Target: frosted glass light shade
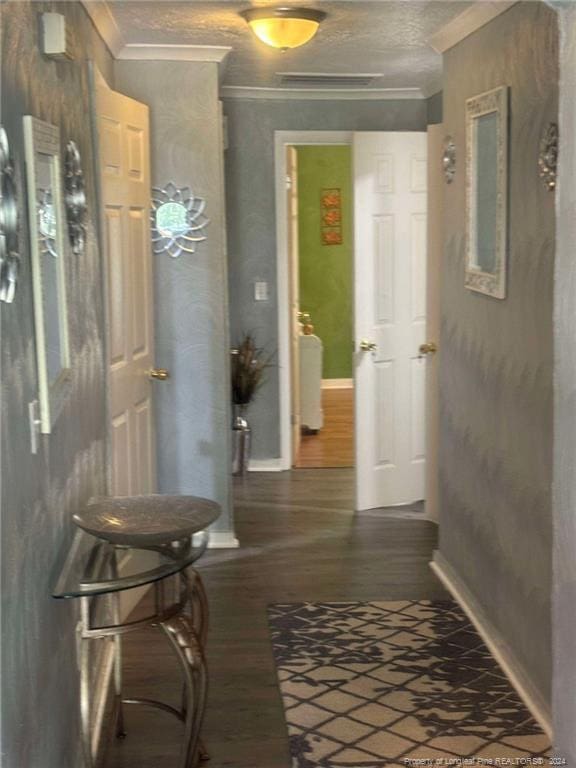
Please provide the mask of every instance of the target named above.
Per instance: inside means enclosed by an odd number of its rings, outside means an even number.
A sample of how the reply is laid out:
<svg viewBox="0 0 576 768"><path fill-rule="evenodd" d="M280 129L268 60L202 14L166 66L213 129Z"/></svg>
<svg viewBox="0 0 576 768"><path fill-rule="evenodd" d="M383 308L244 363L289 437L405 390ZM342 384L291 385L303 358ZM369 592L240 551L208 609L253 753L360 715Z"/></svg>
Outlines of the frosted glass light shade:
<svg viewBox="0 0 576 768"><path fill-rule="evenodd" d="M301 46L310 41L316 33L320 23L326 16L324 12L303 8L253 8L240 13L250 26L255 35L262 41L272 47L285 50Z"/></svg>

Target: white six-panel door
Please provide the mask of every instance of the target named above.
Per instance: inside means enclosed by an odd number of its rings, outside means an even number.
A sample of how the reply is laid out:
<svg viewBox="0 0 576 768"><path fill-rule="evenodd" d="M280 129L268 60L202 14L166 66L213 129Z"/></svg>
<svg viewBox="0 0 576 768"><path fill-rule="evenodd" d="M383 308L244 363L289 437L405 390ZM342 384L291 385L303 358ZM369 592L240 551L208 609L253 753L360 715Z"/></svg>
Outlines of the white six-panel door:
<svg viewBox="0 0 576 768"><path fill-rule="evenodd" d="M425 342L426 324L427 164L427 133L411 132L355 133L353 145L355 212L355 311L356 469L357 485L356 508L360 510L408 503L424 498L426 437L425 421L426 361L419 353L419 346Z"/></svg>
<svg viewBox="0 0 576 768"><path fill-rule="evenodd" d="M154 492L156 488L155 440L152 389L149 373L154 364L152 265L149 230L150 184L149 141L149 115L147 106L111 90L104 83L97 87L97 107L103 216L103 231L106 260L109 376L109 402L111 426L111 492L115 495L136 495Z"/></svg>

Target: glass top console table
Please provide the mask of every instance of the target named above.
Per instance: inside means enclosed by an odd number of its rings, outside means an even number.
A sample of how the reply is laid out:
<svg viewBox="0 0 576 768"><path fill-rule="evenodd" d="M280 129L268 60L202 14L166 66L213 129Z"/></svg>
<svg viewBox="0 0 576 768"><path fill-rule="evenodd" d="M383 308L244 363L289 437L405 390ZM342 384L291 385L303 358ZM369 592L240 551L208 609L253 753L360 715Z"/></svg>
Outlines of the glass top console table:
<svg viewBox="0 0 576 768"><path fill-rule="evenodd" d="M195 497L171 496L140 496L97 500L87 508L92 514L100 510L127 535L110 535L113 540L98 537L78 527L63 563L52 594L55 599L80 599L79 652L82 737L86 768L93 768L95 757L94 731L95 689L103 683L93 672L92 654L96 640L101 651L97 656L101 661L109 658L108 668L113 669L114 725L117 738L125 737L123 708L126 703L155 707L172 714L184 724L184 734L177 768L194 768L207 757L200 740L200 731L206 703L207 671L204 654L208 625L208 603L200 575L193 566L205 551L209 537L205 528L220 516L220 508L213 502ZM158 628L167 639L180 665L183 681L182 703L178 708L157 700L124 698L122 675L122 635L150 626ZM148 615L134 619L123 614L121 596L129 590L150 586L153 592L152 608ZM134 544L130 543L130 525L123 526L124 514L134 526ZM142 514L138 525L139 509Z"/></svg>

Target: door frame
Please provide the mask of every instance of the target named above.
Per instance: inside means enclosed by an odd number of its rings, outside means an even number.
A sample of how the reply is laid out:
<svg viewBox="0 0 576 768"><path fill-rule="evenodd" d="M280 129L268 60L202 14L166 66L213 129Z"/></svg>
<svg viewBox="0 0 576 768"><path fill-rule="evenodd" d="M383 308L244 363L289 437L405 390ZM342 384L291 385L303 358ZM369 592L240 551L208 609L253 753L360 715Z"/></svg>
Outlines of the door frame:
<svg viewBox="0 0 576 768"><path fill-rule="evenodd" d="M291 400L290 317L290 303L288 231L288 220L286 202L286 177L287 173L286 150L288 146L337 145L352 146L353 131L308 131L275 131L275 193L276 215L276 258L277 282L278 340L280 456L273 469L277 471L291 470L292 466Z"/></svg>

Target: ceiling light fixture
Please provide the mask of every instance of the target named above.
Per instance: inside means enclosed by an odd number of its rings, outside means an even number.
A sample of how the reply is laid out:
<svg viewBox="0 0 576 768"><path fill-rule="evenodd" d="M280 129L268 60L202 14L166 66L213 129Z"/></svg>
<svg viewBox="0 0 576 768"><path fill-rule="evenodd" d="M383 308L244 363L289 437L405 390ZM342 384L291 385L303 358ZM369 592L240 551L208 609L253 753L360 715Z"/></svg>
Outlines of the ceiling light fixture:
<svg viewBox="0 0 576 768"><path fill-rule="evenodd" d="M315 9L279 7L280 8L258 7L245 10L239 13L247 22L256 36L267 45L284 51L293 48L301 46L310 41L317 32L320 22L326 17L326 13Z"/></svg>

